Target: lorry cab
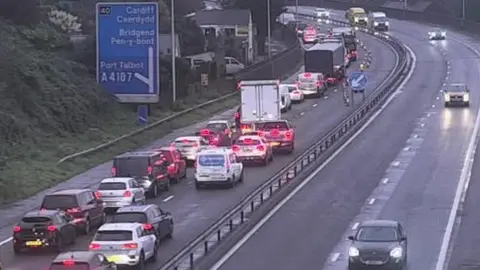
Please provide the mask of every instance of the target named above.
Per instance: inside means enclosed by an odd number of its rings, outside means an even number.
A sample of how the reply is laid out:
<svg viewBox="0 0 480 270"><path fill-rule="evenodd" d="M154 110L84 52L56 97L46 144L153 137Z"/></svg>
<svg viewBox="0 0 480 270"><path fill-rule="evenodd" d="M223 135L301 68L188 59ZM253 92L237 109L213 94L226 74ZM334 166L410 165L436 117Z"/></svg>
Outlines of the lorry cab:
<svg viewBox="0 0 480 270"><path fill-rule="evenodd" d="M334 28L333 27L332 32L334 36L342 36L347 52L347 56L350 62L351 61L357 61L357 56L358 58L356 43L357 43L356 38L356 34L355 30L351 27L337 27L339 28Z"/></svg>
<svg viewBox="0 0 480 270"><path fill-rule="evenodd" d="M322 73L302 73L298 75L297 83L298 89L305 95L303 96L308 96L321 97L327 89L325 77Z"/></svg>
<svg viewBox="0 0 480 270"><path fill-rule="evenodd" d="M367 26L368 21L368 17L366 11L362 8L357 7L353 7L349 9L348 9L345 15L346 19L349 21L351 25L354 25Z"/></svg>
<svg viewBox="0 0 480 270"><path fill-rule="evenodd" d="M385 13L383 12L370 12L368 16L368 27L371 29L378 31L388 31L389 27L389 22L387 17Z"/></svg>
<svg viewBox="0 0 480 270"><path fill-rule="evenodd" d="M303 33L303 40L304 44L308 44L315 43L318 41L318 35L317 30L313 27L307 27Z"/></svg>

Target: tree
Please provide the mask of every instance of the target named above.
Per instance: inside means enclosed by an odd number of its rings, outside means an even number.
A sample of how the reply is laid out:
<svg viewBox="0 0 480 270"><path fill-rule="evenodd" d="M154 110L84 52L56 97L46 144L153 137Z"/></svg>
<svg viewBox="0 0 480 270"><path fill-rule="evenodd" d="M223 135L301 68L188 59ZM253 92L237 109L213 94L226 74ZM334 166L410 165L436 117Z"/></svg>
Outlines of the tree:
<svg viewBox="0 0 480 270"><path fill-rule="evenodd" d="M282 13L284 12L284 1L282 0L223 0L223 3L235 8L240 9L247 9L251 11L252 15L252 19L257 29L257 40L259 51L262 54L265 50L265 40L268 34L268 30L267 1L270 1L270 14L272 30L275 25L276 18Z"/></svg>

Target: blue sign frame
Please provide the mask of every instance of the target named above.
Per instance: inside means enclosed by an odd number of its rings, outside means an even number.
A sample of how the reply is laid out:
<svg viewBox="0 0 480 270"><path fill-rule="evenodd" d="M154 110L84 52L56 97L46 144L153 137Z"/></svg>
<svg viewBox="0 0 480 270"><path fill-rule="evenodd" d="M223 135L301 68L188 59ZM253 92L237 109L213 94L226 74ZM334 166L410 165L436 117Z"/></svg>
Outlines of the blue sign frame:
<svg viewBox="0 0 480 270"><path fill-rule="evenodd" d="M367 82L368 82L368 77L362 72L353 72L348 78L348 82L350 87L353 92L357 93L361 93L365 91ZM352 82L355 80L357 80L360 79L358 82L354 83Z"/></svg>
<svg viewBox="0 0 480 270"><path fill-rule="evenodd" d="M96 13L97 61L97 82L112 94L116 96L120 103L158 103L160 88L159 79L159 10L157 2L101 2L96 4Z"/></svg>

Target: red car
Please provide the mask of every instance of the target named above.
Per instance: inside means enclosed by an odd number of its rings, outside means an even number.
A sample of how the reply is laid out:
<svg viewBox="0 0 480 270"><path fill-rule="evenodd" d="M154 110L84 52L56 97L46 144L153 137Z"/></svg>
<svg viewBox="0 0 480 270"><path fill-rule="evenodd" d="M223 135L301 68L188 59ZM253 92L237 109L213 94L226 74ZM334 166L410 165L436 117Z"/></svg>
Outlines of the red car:
<svg viewBox="0 0 480 270"><path fill-rule="evenodd" d="M167 166L167 173L169 178L171 182L176 183L181 179L186 178L187 172L187 168L186 159L181 155L179 151L174 148L170 147L163 147L157 150L162 153L163 158L157 161L162 163Z"/></svg>

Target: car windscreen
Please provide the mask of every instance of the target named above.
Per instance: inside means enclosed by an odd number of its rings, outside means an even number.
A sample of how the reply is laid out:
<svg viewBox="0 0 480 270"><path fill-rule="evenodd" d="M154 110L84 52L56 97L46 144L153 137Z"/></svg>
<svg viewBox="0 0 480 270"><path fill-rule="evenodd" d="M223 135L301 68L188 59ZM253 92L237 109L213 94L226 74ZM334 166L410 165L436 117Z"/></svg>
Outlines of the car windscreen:
<svg viewBox="0 0 480 270"><path fill-rule="evenodd" d="M24 223L47 223L51 221L51 218L49 217L38 216L36 217L23 217L21 221Z"/></svg>
<svg viewBox="0 0 480 270"><path fill-rule="evenodd" d="M191 147L198 146L198 145L197 141L193 140L190 140L186 139L184 140L176 140L174 143L175 147L179 147L182 148L187 147Z"/></svg>
<svg viewBox="0 0 480 270"><path fill-rule="evenodd" d="M96 235L95 233L94 241L128 241L133 239L132 237L132 233L131 231L119 230L100 230L102 231L97 231Z"/></svg>
<svg viewBox="0 0 480 270"><path fill-rule="evenodd" d="M77 197L74 195L48 195L44 197L41 208L49 210L63 209L67 209L74 208L78 207Z"/></svg>
<svg viewBox="0 0 480 270"><path fill-rule="evenodd" d="M222 131L228 128L227 124L223 123L209 123L208 125L207 123L206 129L213 130L222 130Z"/></svg>
<svg viewBox="0 0 480 270"><path fill-rule="evenodd" d="M118 212L113 215L111 222L118 223L124 223L122 222L131 223L136 223L134 222L143 223L147 223L148 219L147 218L146 213L140 212Z"/></svg>
<svg viewBox="0 0 480 270"><path fill-rule="evenodd" d="M200 166L211 167L224 167L225 163L225 157L222 155L216 155L212 154L210 155L200 155L198 158L198 163Z"/></svg>
<svg viewBox="0 0 480 270"><path fill-rule="evenodd" d="M127 187L126 183L120 182L110 182L106 183L100 183L98 190L123 190L127 189Z"/></svg>
<svg viewBox="0 0 480 270"><path fill-rule="evenodd" d="M149 157L145 156L146 157L140 156L134 157L118 157L114 159L114 166L116 169L116 177L127 177L144 176L148 174Z"/></svg>
<svg viewBox="0 0 480 270"><path fill-rule="evenodd" d="M398 239L397 230L393 227L383 227L379 226L377 227L371 226L373 227L364 227L360 228L357 234L356 238L358 241L373 242L390 242L397 241Z"/></svg>
<svg viewBox="0 0 480 270"><path fill-rule="evenodd" d="M289 129L287 122L281 121L276 122L278 121L273 122L274 121L270 122L260 123L259 124L257 127L262 130L273 130L271 129L285 130Z"/></svg>
<svg viewBox="0 0 480 270"><path fill-rule="evenodd" d="M373 19L377 22L386 22L389 20L385 17L376 17Z"/></svg>
<svg viewBox="0 0 480 270"><path fill-rule="evenodd" d="M49 269L50 270L90 270L88 263L82 262L74 262L74 264L69 262L54 262L56 263L52 263Z"/></svg>
<svg viewBox="0 0 480 270"><path fill-rule="evenodd" d="M297 90L297 87L293 86L289 86L287 87L289 92L293 92L293 91Z"/></svg>
<svg viewBox="0 0 480 270"><path fill-rule="evenodd" d="M315 83L316 81L316 79L312 77L300 77L299 80L300 83Z"/></svg>

